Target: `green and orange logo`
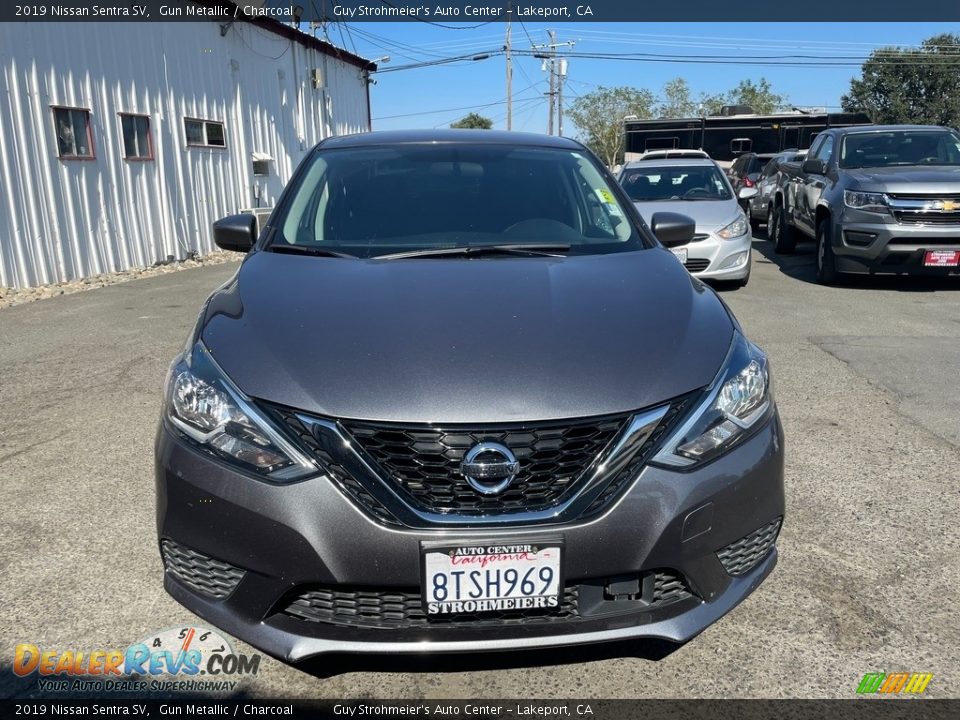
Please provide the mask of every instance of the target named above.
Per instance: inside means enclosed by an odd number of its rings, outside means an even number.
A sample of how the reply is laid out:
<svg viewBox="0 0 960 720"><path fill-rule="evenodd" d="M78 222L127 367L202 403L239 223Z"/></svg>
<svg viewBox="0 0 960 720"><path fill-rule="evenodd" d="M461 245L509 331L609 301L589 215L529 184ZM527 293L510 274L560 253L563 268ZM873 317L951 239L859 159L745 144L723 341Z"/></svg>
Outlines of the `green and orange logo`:
<svg viewBox="0 0 960 720"><path fill-rule="evenodd" d="M874 672L864 675L857 689L857 694L922 694L934 676L929 673L909 673L905 672L893 673Z"/></svg>

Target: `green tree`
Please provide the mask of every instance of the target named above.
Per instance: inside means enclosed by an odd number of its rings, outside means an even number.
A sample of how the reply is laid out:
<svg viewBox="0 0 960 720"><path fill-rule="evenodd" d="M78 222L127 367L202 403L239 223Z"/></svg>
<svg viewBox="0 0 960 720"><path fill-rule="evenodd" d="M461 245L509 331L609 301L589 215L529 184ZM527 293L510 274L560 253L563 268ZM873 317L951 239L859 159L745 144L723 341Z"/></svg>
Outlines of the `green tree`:
<svg viewBox="0 0 960 720"><path fill-rule="evenodd" d="M624 134L623 123L625 118L632 116L642 119L652 118L655 104L654 95L648 90L622 87L599 87L594 91L578 97L567 110L567 115L580 131L582 141L602 160L609 166L614 166L622 160Z"/></svg>
<svg viewBox="0 0 960 720"><path fill-rule="evenodd" d="M862 66L861 77L851 80L850 91L841 98L843 110L866 112L873 122L890 124L903 123L933 124L960 127L960 35L946 33L927 38L918 49L886 48L875 50Z"/></svg>
<svg viewBox="0 0 960 720"><path fill-rule="evenodd" d="M698 116L707 116L719 114L723 106L729 104L726 94L716 94L700 93L697 103L698 107Z"/></svg>
<svg viewBox="0 0 960 720"><path fill-rule="evenodd" d="M472 112L450 125L451 128L464 129L481 129L488 130L493 127L493 121L488 118Z"/></svg>
<svg viewBox="0 0 960 720"><path fill-rule="evenodd" d="M662 99L657 110L659 116L666 118L685 118L697 116L697 103L692 99L690 87L685 79L678 77L667 82L662 89Z"/></svg>
<svg viewBox="0 0 960 720"><path fill-rule="evenodd" d="M787 97L774 93L770 84L767 79L762 77L755 83L749 79L743 80L732 90L726 95L729 102L725 104L741 104L751 106L756 114L770 114L783 107L787 102Z"/></svg>

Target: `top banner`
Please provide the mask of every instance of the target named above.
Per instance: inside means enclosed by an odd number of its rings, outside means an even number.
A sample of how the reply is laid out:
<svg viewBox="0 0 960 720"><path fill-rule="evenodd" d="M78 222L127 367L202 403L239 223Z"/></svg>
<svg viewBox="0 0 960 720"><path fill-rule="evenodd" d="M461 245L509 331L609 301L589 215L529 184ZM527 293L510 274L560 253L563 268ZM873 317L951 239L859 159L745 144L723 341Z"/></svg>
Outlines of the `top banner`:
<svg viewBox="0 0 960 720"><path fill-rule="evenodd" d="M250 0L235 3L224 0L38 0L34 2L4 2L0 8L0 22L88 21L163 22L229 21L250 18L288 23L369 22L419 22L461 28L496 22L638 22L670 21L763 22L771 21L812 22L863 22L960 21L960 0L870 0L834 0L830 2L786 3L775 0L742 0L726 3L709 0L684 0L680 2L665 2L658 0L574 0L570 2L551 0L445 0L438 2L415 0Z"/></svg>

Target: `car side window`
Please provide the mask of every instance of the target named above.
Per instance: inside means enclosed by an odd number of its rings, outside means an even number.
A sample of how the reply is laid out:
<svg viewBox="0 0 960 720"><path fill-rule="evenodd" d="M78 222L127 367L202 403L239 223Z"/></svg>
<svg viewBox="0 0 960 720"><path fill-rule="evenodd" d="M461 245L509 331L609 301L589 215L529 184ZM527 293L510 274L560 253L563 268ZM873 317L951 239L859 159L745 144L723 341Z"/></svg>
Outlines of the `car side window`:
<svg viewBox="0 0 960 720"><path fill-rule="evenodd" d="M833 136L826 136L823 142L815 153L814 157L821 160L826 164L829 162L834 146L834 140Z"/></svg>
<svg viewBox="0 0 960 720"><path fill-rule="evenodd" d="M808 152L808 157L811 158L815 157L820 148L824 141L826 136L818 135L812 144Z"/></svg>

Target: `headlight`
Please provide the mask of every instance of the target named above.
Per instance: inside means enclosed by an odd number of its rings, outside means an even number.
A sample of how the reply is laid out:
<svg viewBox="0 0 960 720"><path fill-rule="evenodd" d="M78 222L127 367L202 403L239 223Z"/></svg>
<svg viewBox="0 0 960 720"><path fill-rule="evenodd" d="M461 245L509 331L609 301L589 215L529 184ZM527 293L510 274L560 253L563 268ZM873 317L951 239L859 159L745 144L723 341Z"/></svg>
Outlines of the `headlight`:
<svg viewBox="0 0 960 720"><path fill-rule="evenodd" d="M690 467L713 459L750 435L752 430L769 417L773 411L771 384L767 359L760 349L737 333L723 367L709 390L705 399L686 422L667 440L652 462L675 467Z"/></svg>
<svg viewBox="0 0 960 720"><path fill-rule="evenodd" d="M165 414L170 423L202 450L275 482L291 482L317 472L316 465L288 442L244 396L219 368L202 343L198 341L189 353L173 366L167 380Z"/></svg>
<svg viewBox="0 0 960 720"><path fill-rule="evenodd" d="M745 216L741 213L738 218L717 232L718 236L724 239L730 239L739 237L745 235L748 231L748 224Z"/></svg>
<svg viewBox="0 0 960 720"><path fill-rule="evenodd" d="M872 212L887 213L888 209L887 199L886 194L845 190L844 193L844 202L847 207Z"/></svg>

